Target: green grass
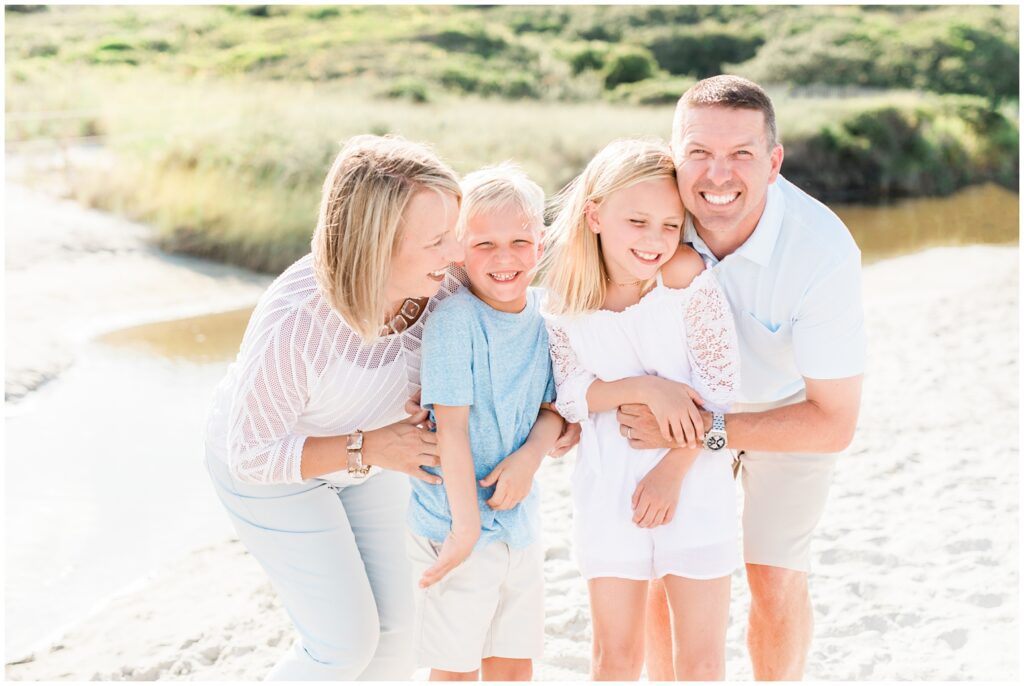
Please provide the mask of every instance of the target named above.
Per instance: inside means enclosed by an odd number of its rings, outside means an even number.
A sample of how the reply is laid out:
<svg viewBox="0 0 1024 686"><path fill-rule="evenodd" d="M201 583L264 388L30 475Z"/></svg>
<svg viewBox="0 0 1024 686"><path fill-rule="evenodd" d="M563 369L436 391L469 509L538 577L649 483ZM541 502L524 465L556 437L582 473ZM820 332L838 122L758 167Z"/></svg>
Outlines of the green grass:
<svg viewBox="0 0 1024 686"><path fill-rule="evenodd" d="M550 195L569 181L602 145L619 136L669 136L673 101L701 72L757 52L747 63L766 74L778 73L778 57L823 26L844 42L841 50L826 50L832 72L804 70L818 80L849 84L850 69L882 49L888 61L871 78L899 82L901 36L911 36L921 56L950 36L983 38L991 55L1004 56L1006 36L1016 36L1016 15L1010 8L916 8L684 6L473 7L423 6L53 7L29 14L6 10L6 138L10 152L39 139L100 142L118 155L110 172L73 174L75 194L85 202L155 224L163 247L275 272L307 250L324 175L344 140L355 133L394 133L429 142L461 173L506 159L516 159ZM872 192L903 194L946 192L964 183L992 178L1016 186L1017 99L989 101L902 89L856 91L856 97L800 97L792 95L796 77L768 88L776 106L789 171L821 185L820 196L860 187L859 176L883 178ZM1002 64L965 60L962 52L947 55L936 76L987 94L985 78ZM911 144L901 148L886 136L899 131Z"/></svg>
<svg viewBox="0 0 1024 686"><path fill-rule="evenodd" d="M942 7L576 6L347 6L331 7L272 6L108 7L56 6L28 14L6 10L6 59L17 68L39 61L107 67L144 64L176 76L267 79L322 82L369 76L381 83L414 77L441 89L502 97L568 100L591 99L632 80L659 80L668 75L697 78L722 71L743 73L764 82L856 84L884 88L917 88L939 92L977 94L996 100L1017 97L1018 19L1013 7ZM455 68L469 73L466 79L443 78ZM603 82L595 94L591 71L601 72ZM516 85L508 86L494 75L513 74Z"/></svg>
<svg viewBox="0 0 1024 686"><path fill-rule="evenodd" d="M271 272L281 269L306 250L315 221L321 183L343 140L358 133L397 133L413 140L429 142L460 174L506 159L515 159L551 195L576 175L599 148L616 137L669 135L673 105L639 106L604 102L568 103L527 100L516 102L441 94L426 104L375 97L372 80L344 87L270 82L205 81L198 83L151 73L143 79L112 80L85 72L74 78L69 90L35 102L40 109L62 108L72 99L89 114L80 120L8 120L7 140L86 127L105 134L105 144L118 154L119 164L108 173L76 175L75 192L81 201L154 224L159 228L161 245L167 249L205 256ZM781 91L774 94L783 138L797 155L801 142L859 114L892 105L901 111L935 108L949 99L906 92L875 94L862 98L791 98ZM942 119L945 135L964 141L966 153L981 145L968 129L955 130L957 120ZM799 169L799 157L789 157L792 170ZM840 164L834 184L845 183ZM15 84L14 98L23 96Z"/></svg>

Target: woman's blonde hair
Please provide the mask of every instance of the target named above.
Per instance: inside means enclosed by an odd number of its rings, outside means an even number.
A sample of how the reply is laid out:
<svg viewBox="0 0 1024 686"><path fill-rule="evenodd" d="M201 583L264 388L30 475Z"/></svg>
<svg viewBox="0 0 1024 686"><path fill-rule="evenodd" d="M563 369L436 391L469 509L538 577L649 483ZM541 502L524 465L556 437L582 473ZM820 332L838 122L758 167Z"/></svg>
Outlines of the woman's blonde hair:
<svg viewBox="0 0 1024 686"><path fill-rule="evenodd" d="M402 217L410 199L416 192L428 189L462 199L456 174L425 145L408 141L398 136L359 135L348 140L336 158L324 182L318 222L311 243L314 274L329 303L367 344L378 338L387 307L385 288L390 275L391 260L402 236Z"/></svg>
<svg viewBox="0 0 1024 686"><path fill-rule="evenodd" d="M587 204L592 202L598 205L611 194L638 183L664 178L675 179L675 168L668 145L660 139L620 139L609 144L595 155L582 173L558 193L553 204L557 213L548 231L548 247L541 266L545 273L541 284L548 290L547 310L552 314L581 314L599 309L604 301L608 276L598 235L589 228L586 216ZM653 278L642 286L646 291L653 283Z"/></svg>

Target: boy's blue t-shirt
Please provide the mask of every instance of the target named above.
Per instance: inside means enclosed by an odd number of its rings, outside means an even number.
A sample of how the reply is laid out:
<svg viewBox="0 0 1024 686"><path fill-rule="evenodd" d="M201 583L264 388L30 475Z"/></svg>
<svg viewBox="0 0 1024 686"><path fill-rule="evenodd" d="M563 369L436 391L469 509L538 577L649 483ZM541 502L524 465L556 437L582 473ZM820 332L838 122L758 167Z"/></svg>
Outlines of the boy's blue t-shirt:
<svg viewBox="0 0 1024 686"><path fill-rule="evenodd" d="M478 482L505 458L524 444L535 422L542 402L552 402L555 392L546 331L539 307L542 294L534 287L527 290L527 305L521 313L506 313L493 309L465 288L443 301L431 314L423 334L421 372L421 407L432 410L434 404L469 407L469 438L475 469L481 520L481 536L476 546L498 541L507 543L511 548L523 548L537 539L540 531L538 497L535 486L523 501L510 510L495 511L486 504L496 487L481 488ZM443 541L451 530L451 513L444 485L432 485L413 477L408 521L412 532L438 542ZM440 470L426 469L440 475Z"/></svg>

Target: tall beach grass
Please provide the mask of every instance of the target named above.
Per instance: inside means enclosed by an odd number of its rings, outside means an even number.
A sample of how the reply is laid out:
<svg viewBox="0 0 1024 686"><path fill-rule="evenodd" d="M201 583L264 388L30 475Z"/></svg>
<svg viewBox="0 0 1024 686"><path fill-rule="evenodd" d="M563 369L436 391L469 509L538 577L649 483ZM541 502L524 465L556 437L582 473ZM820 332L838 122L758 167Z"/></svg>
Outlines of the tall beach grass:
<svg viewBox="0 0 1024 686"><path fill-rule="evenodd" d="M69 78L65 89L48 89L51 98L32 101L35 111L80 112L81 117L8 118L7 139L16 151L20 139L77 135L80 141L99 141L116 155L116 164L100 173L89 167L70 171L74 194L84 203L154 224L164 249L203 256L269 272L278 271L306 251L315 220L322 179L345 139L358 133L393 133L430 144L461 173L506 159L515 159L551 195L580 172L592 155L613 138L635 136L669 137L673 105L639 106L602 102L575 103L529 100L517 101L449 96L426 103L382 98L374 80L327 84L182 79L154 71L141 79L137 67L123 80L85 70ZM862 91L854 97L790 96L783 86L771 88L788 157L784 174L824 199L873 200L910 195L948 193L967 183L993 179L1015 185L1017 124L989 111L977 99L897 91ZM30 102L13 85L19 103Z"/></svg>

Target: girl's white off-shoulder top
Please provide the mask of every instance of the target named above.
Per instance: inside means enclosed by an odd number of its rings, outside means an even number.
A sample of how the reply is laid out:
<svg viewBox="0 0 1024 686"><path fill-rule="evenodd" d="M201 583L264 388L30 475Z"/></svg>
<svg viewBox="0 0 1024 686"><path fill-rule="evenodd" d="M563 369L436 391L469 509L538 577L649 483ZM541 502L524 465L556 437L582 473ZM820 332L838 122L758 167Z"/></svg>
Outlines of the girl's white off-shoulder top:
<svg viewBox="0 0 1024 686"><path fill-rule="evenodd" d="M367 346L326 300L316 282L312 267L312 257L309 253L285 270L261 297L245 331L238 356L215 390L207 422L206 447L208 458L223 460L235 478L250 483L301 483L301 455L306 438L346 434L355 430L370 431L406 418L404 403L419 390L420 347L425 320L440 302L468 282L463 269L451 267L437 294L429 299L423 316L405 331L378 339ZM338 483L355 483L344 470L320 477Z"/></svg>

